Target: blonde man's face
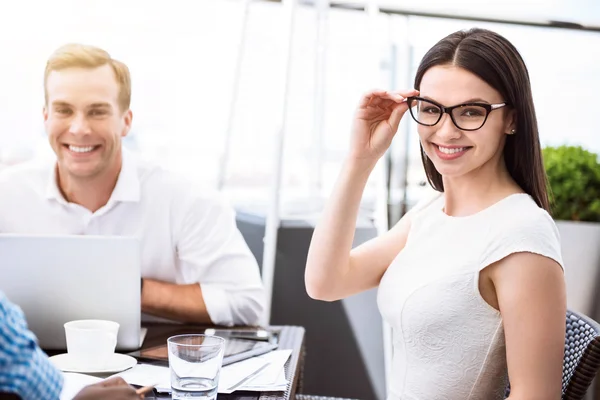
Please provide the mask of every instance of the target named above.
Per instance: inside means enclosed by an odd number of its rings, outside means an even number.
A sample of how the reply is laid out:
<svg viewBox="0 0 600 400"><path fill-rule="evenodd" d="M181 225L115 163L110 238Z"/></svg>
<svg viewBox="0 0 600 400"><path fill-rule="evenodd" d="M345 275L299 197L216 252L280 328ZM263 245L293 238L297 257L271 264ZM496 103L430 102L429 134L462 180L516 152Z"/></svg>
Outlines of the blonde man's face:
<svg viewBox="0 0 600 400"><path fill-rule="evenodd" d="M121 139L129 133L132 117L131 110L121 111L118 102L120 89L112 69L108 64L94 69L78 68L69 68L51 72L46 80L47 103L44 109L44 121L50 144L56 154L61 172L66 173L74 178L93 178L112 168L115 164L120 162L121 150Z"/></svg>

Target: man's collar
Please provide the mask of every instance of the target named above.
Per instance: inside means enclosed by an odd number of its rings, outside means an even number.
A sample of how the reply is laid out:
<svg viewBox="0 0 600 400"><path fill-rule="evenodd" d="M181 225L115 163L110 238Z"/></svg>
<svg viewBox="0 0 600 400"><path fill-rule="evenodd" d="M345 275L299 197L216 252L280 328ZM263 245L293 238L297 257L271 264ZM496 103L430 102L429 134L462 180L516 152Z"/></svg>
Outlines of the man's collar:
<svg viewBox="0 0 600 400"><path fill-rule="evenodd" d="M46 199L51 200L56 200L62 203L66 202L63 196L58 187L57 180L57 176L58 172L56 162L51 169L48 177L48 181L46 187Z"/></svg>
<svg viewBox="0 0 600 400"><path fill-rule="evenodd" d="M132 154L124 148L122 150L122 166L117 181L116 185L110 198L108 203L112 203L117 201L126 202L140 202L141 187L137 169L137 163L133 154ZM59 188L57 182L58 169L56 162L50 172L46 190L46 198L56 200L62 203L67 203Z"/></svg>
<svg viewBox="0 0 600 400"><path fill-rule="evenodd" d="M122 148L122 167L116 185L110 198L109 203L114 201L131 202L140 202L141 186L137 169L137 161L134 155L124 148Z"/></svg>

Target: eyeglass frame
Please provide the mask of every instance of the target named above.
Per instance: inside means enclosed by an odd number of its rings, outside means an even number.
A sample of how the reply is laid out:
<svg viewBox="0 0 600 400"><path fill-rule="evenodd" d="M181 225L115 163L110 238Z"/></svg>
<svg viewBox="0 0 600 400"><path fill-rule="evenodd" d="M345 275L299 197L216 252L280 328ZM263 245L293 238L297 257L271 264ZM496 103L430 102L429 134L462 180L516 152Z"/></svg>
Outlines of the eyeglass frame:
<svg viewBox="0 0 600 400"><path fill-rule="evenodd" d="M411 96L406 99L411 116L415 122L421 125L431 127L439 123L445 113L448 113L454 125L459 129L465 131L475 131L481 129L485 124L490 113L495 110L506 106L510 106L510 103L506 102L494 104L483 103L479 102L472 102L459 104L454 106L446 107L432 100L416 96ZM478 106L483 108L487 111L485 117L482 123L478 128L472 129L464 129L457 124L452 113L453 110L464 106ZM432 124L426 124L418 121L412 111L411 103L416 100L428 102L440 108L441 112L437 121Z"/></svg>

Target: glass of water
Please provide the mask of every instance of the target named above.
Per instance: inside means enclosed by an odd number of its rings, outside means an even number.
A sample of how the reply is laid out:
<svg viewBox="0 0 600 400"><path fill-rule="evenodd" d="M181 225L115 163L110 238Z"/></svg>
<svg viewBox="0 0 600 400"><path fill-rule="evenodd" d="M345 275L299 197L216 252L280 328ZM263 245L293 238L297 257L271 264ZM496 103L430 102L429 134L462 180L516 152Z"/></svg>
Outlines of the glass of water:
<svg viewBox="0 0 600 400"><path fill-rule="evenodd" d="M193 399L212 400L216 399L220 372L225 348L225 339L217 336L210 336L199 334L171 336L167 341L168 345L168 355L171 377L172 399Z"/></svg>

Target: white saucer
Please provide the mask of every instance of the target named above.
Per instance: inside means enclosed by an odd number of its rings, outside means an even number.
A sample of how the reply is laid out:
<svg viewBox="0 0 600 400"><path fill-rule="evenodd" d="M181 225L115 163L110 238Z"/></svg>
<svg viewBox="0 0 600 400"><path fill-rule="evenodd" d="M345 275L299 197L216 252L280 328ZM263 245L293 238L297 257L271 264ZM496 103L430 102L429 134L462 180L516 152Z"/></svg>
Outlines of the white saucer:
<svg viewBox="0 0 600 400"><path fill-rule="evenodd" d="M94 369L78 367L74 362L73 358L67 353L51 356L50 361L59 369L64 372L72 372L92 374L103 374L120 372L130 368L137 364L137 360L130 356L118 353L113 353L103 368L96 368Z"/></svg>

